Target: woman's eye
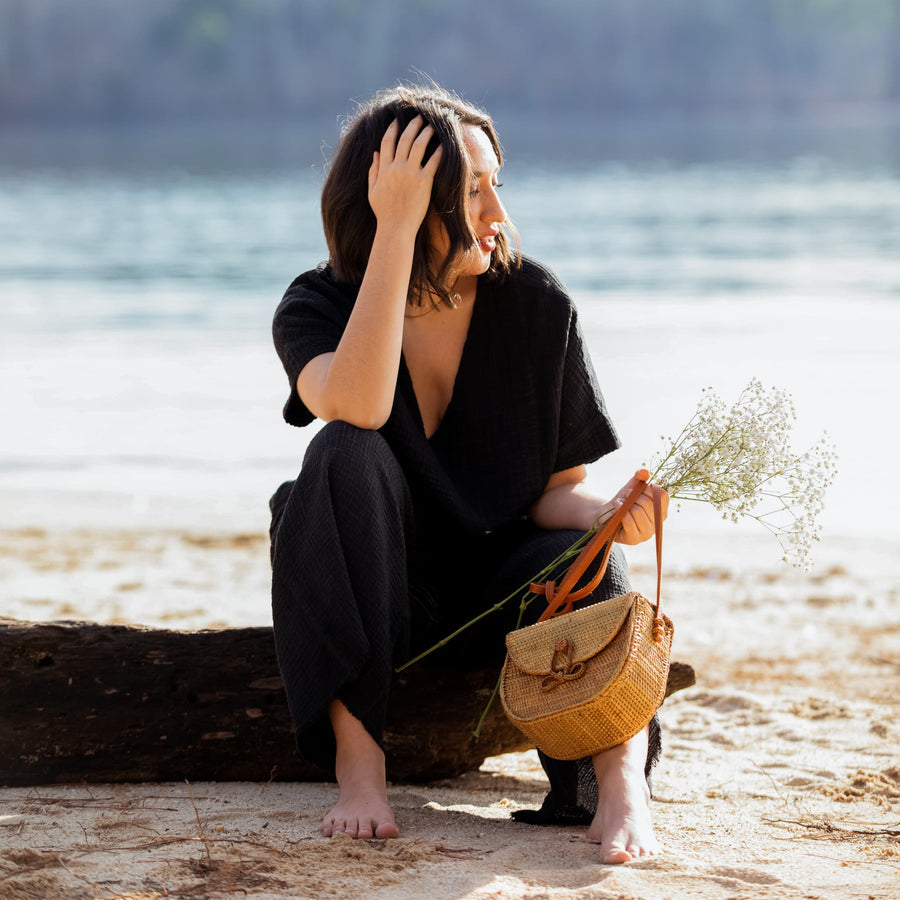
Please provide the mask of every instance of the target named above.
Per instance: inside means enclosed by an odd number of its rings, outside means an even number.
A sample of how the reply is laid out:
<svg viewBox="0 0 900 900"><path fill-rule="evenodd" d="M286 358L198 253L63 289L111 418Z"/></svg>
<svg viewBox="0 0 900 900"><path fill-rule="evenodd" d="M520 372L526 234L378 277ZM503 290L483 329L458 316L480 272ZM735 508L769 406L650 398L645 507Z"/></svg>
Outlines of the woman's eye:
<svg viewBox="0 0 900 900"><path fill-rule="evenodd" d="M469 197L474 197L480 193L480 189L477 183L472 185L472 187L469 193ZM491 187L496 190L503 187L503 183L497 182L492 182Z"/></svg>

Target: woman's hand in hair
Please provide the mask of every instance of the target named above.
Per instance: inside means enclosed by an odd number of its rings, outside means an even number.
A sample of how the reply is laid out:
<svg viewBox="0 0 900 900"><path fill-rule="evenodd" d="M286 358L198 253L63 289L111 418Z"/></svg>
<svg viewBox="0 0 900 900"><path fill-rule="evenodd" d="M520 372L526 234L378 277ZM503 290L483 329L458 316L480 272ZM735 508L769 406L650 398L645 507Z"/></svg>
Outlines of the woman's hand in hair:
<svg viewBox="0 0 900 900"><path fill-rule="evenodd" d="M442 154L442 149L439 145L423 166L426 149L435 132L431 125L423 125L422 116L415 116L398 137L399 125L397 119L389 126L382 139L379 151L375 151L368 175L368 199L379 225L411 229L414 236L425 217L429 207L433 182Z"/></svg>
<svg viewBox="0 0 900 900"><path fill-rule="evenodd" d="M429 209L433 182L442 154L440 147L424 162L427 147L434 131L417 116L401 131L397 120L387 128L368 172L368 200L378 222L357 298L349 320L336 350L314 357L299 374L297 382L298 394L312 413L325 421L339 419L364 429L379 429L387 420L392 410L402 350L404 316L407 306L416 235Z"/></svg>

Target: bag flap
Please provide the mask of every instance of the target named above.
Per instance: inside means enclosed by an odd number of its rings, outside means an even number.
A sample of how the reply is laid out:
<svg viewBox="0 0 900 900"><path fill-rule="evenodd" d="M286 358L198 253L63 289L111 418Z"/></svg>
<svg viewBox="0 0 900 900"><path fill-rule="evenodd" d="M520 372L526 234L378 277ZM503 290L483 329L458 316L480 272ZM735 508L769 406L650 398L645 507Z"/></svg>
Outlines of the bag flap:
<svg viewBox="0 0 900 900"><path fill-rule="evenodd" d="M594 656L616 636L626 622L639 594L632 592L510 632L506 635L506 644L509 655L518 668L530 674L539 675L550 673L555 649L558 641L568 640L572 647L572 662L579 662Z"/></svg>

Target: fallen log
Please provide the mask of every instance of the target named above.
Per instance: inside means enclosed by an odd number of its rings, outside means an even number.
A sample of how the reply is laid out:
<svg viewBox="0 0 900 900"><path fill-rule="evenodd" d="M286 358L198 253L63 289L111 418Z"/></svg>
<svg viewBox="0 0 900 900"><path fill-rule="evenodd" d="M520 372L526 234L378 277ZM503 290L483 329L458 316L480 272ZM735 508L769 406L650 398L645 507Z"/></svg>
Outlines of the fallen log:
<svg viewBox="0 0 900 900"><path fill-rule="evenodd" d="M0 784L11 785L95 782L212 781L323 780L330 775L298 757L275 654L271 627L231 628L186 632L131 626L70 622L36 623L0 618ZM394 781L421 781L454 776L477 767L489 756L528 748L528 740L507 720L496 702L478 739L471 733L496 683L497 669L466 670L413 667L399 676L391 700L385 736L389 778ZM692 667L673 662L667 695L695 683Z"/></svg>

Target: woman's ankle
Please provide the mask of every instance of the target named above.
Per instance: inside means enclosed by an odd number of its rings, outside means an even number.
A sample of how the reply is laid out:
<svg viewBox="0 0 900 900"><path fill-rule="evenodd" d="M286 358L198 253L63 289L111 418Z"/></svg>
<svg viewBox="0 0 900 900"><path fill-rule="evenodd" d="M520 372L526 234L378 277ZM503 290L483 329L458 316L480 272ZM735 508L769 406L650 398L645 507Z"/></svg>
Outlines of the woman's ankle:
<svg viewBox="0 0 900 900"><path fill-rule="evenodd" d="M396 837L399 833L387 799L384 752L360 721L350 713L342 702L334 701L329 709L337 746L335 768L339 789L338 802L322 821L322 832L327 836L343 832L354 838Z"/></svg>
<svg viewBox="0 0 900 900"><path fill-rule="evenodd" d="M378 788L383 795L386 790L385 753L359 719L352 715L342 701L334 700L329 708L329 713L336 742L335 770L338 783L341 787L354 785L360 788Z"/></svg>
<svg viewBox="0 0 900 900"><path fill-rule="evenodd" d="M630 776L639 772L642 779L646 783L644 772L646 762L648 742L648 731L646 728L632 738L625 742L595 755L592 759L599 790L603 791L603 783L610 777L617 782L621 779L623 772L627 772Z"/></svg>

